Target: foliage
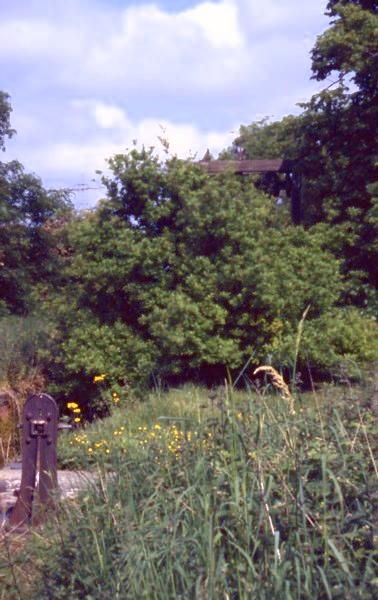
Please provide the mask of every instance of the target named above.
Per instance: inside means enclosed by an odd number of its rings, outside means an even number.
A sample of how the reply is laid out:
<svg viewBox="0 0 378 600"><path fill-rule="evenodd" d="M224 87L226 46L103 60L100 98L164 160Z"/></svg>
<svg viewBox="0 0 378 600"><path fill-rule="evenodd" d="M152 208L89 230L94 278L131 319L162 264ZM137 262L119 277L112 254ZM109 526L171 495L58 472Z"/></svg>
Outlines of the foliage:
<svg viewBox="0 0 378 600"><path fill-rule="evenodd" d="M33 387L33 381L41 383L41 373L43 369L44 357L52 342L51 337L51 327L47 319L40 314L34 314L27 317L22 317L15 315L9 315L0 319L0 381L15 391L25 392L24 388Z"/></svg>
<svg viewBox="0 0 378 600"><path fill-rule="evenodd" d="M19 431L17 427L21 420L22 407L28 395L32 393L40 392L45 384L43 373L46 356L49 352L52 342L52 336L51 327L45 316L40 314L31 314L26 317L15 315L8 315L0 318L0 390L8 400L9 408L8 415L0 420L0 465L16 455L20 451L19 442Z"/></svg>
<svg viewBox="0 0 378 600"><path fill-rule="evenodd" d="M42 282L56 284L59 278L59 254L57 250L57 232L53 225L58 219L67 218L72 209L68 194L64 191L48 191L43 188L41 180L36 175L25 173L22 165L17 160L6 163L0 162L0 317L8 313L26 314L33 306L32 295L33 287ZM8 96L0 92L0 149L4 144L4 136L11 136L14 131L10 129L9 116L11 110Z"/></svg>
<svg viewBox="0 0 378 600"><path fill-rule="evenodd" d="M33 287L41 282L55 284L59 279L60 258L57 249L56 231L51 227L51 222L70 212L70 203L64 193L56 192L47 192L40 181L36 176L25 173L23 167L16 161L9 163L0 163L0 257L1 261L0 280L0 310L4 313L10 312L24 314L33 307L32 296Z"/></svg>
<svg viewBox="0 0 378 600"><path fill-rule="evenodd" d="M237 598L375 598L377 557L373 536L376 475L372 416L364 410L358 390L338 390L334 388L298 404L296 415L289 414L286 402L272 396L248 394L236 402L229 387L223 396L224 408L196 426L196 437L177 424L171 444L161 435L162 429L173 431L172 426L158 420L160 429L139 427L134 437L140 452L122 450L119 440L119 419L108 456L110 475L99 468L99 483L83 494L79 501L62 504L57 519L36 535L24 549L3 559L2 566L8 568L11 564L18 589L13 591L17 598L141 598L218 598L227 596ZM5 581L6 598L12 598L12 586ZM32 577L25 575L25 565L33 566ZM125 431L130 420L127 412L124 416Z"/></svg>
<svg viewBox="0 0 378 600"><path fill-rule="evenodd" d="M9 95L1 91L0 92L0 150L4 150L5 141L4 140L5 137L11 137L15 132L10 125L10 116L11 108L9 100Z"/></svg>
<svg viewBox="0 0 378 600"><path fill-rule="evenodd" d="M96 211L70 224L68 243L73 251L65 258L64 286L55 297L50 293L48 303L56 317L57 354L51 366L51 378L63 383L66 397L97 396L105 403L104 392L125 380L132 385L151 382L155 379L171 382L198 378L210 382L223 381L228 367L237 371L248 360L259 363L275 352L283 356L287 338L294 335L304 309L310 304L308 318L315 329L321 323L324 343L331 346L323 361L318 352L316 366L322 370L343 359L345 347L333 344L334 315L343 287L338 261L326 250L323 233L319 230L308 231L291 225L285 207L229 173L212 179L197 166L171 157L161 164L152 151L134 149L128 155L118 155L109 162L114 175L105 179L110 197ZM371 353L377 352L376 327L372 322ZM107 375L103 386L94 385L93 378L101 372ZM365 349L357 356L364 360L367 355ZM289 367L292 354L283 361ZM317 353L313 347L307 358Z"/></svg>
<svg viewBox="0 0 378 600"><path fill-rule="evenodd" d="M278 361L287 372L297 366L304 376L324 377L340 363L373 362L378 354L377 313L378 254L377 115L377 3L364 1L329 1L327 7L331 26L318 38L312 53L313 77L329 86L304 105L302 114L273 123L263 120L241 128L239 136L223 157L271 158L278 155L294 161L302 177L303 224L295 228L291 223L287 200L293 181L275 173L245 180L229 173L211 177L198 165L172 157L161 162L152 149L132 150L109 159L110 174L104 178L108 196L95 211L81 217L73 214L67 196L44 190L39 178L25 173L18 161L0 165L0 315L24 315L39 306L52 317L52 344L44 373L50 384L49 390L63 401L84 402L85 417L109 413L114 392L123 400L130 397L130 386L142 388L157 381L170 384L187 380L220 383L229 369L235 373L247 363ZM0 94L0 147L11 134L9 97ZM299 354L296 342L298 324L308 306ZM329 85L328 78L335 73L337 80Z"/></svg>
<svg viewBox="0 0 378 600"><path fill-rule="evenodd" d="M377 33L378 19L376 2L333 2L328 2L328 13L332 18L330 26L318 39L312 53L313 77L321 82L336 72L337 79L302 106L303 112L297 117L285 117L281 122L269 123L265 120L241 127L232 149L235 154L243 152L250 158L279 156L295 160L302 177L302 222L308 227L320 222L329 224L329 248L342 262L342 268L349 281L343 296L345 302L368 308L373 314L377 309L376 288L378 284L378 257L376 241L378 237L377 202L377 175L378 101L377 92L378 54Z"/></svg>
<svg viewBox="0 0 378 600"><path fill-rule="evenodd" d="M377 34L378 4L376 0L345 0L341 1L331 0L327 6L327 14L332 17L331 27L320 36L312 52L312 67L315 77L319 80L325 80L332 72L337 71L342 78L350 74L359 91L364 91L364 96L373 99L377 94L378 77L377 72L378 63L377 46Z"/></svg>
<svg viewBox="0 0 378 600"><path fill-rule="evenodd" d="M359 364L372 364L377 360L378 352L376 328L377 328L376 318L367 316L356 309L338 308L305 323L300 345L300 369L304 378L311 377L318 380L324 364L330 365L330 372L334 371L342 365L346 365L350 377L358 379L360 371ZM278 350L272 353L273 360L283 366L288 368L292 367L295 344L295 336L292 331L283 333Z"/></svg>
<svg viewBox="0 0 378 600"><path fill-rule="evenodd" d="M291 124L295 123L297 118L292 116L288 116L279 121L270 122L267 117L247 125L240 125L239 135L233 142L231 147L220 156L220 158L226 158L237 157L245 155L246 158L253 159L266 158L264 159L283 157L289 158L294 146L294 141L292 137L288 135Z"/></svg>
<svg viewBox="0 0 378 600"><path fill-rule="evenodd" d="M376 239L378 235L378 226L374 185L377 181L378 91L378 45L377 36L378 18L376 2L330 2L327 7L332 18L331 25L318 39L312 53L312 67L315 79L324 80L333 72L337 71L339 84L335 90L326 89L315 97L305 106L301 155L306 163L305 155L318 144L323 160L314 165L313 177L321 168L326 174L318 206L327 219L341 230L340 241L338 252L344 257L344 271L361 282L359 291L352 285L348 295L351 300L360 306L369 303L369 293L367 284L375 288L378 284Z"/></svg>

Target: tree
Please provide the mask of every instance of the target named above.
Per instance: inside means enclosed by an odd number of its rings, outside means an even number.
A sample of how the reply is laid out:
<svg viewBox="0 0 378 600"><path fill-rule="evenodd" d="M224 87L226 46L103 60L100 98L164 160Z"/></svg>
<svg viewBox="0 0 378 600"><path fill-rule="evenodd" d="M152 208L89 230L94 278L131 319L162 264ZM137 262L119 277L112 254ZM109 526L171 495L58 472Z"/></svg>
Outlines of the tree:
<svg viewBox="0 0 378 600"><path fill-rule="evenodd" d="M340 79L350 76L359 91L364 93L365 101L369 97L373 98L377 96L378 70L378 36L377 32L378 12L378 4L376 0L345 0L339 1L331 0L327 6L327 13L332 19L330 28L319 37L312 52L312 68L315 78L320 81L324 80L331 74L336 71Z"/></svg>
<svg viewBox="0 0 378 600"><path fill-rule="evenodd" d="M318 143L321 147L328 176L327 187L321 195L321 209L333 224L339 225L344 238L340 249L345 257L345 271L360 279L361 286L350 290L350 298L360 304L366 304L369 295L368 286L376 288L378 284L378 266L377 241L378 229L376 187L378 172L378 3L374 1L344 1L340 2L330 1L327 6L328 13L332 18L330 27L319 37L312 53L312 68L315 79L322 81L336 72L338 79L338 87L332 91L328 88L318 95L305 107L302 158L309 144Z"/></svg>
<svg viewBox="0 0 378 600"><path fill-rule="evenodd" d="M9 95L1 91L0 92L0 149L3 150L5 149L5 137L11 137L15 132L10 126L10 118L11 108L9 99Z"/></svg>
<svg viewBox="0 0 378 600"><path fill-rule="evenodd" d="M302 206L303 224L308 227L321 223L328 223L328 247L342 262L343 273L348 283L344 295L344 301L377 311L376 290L378 282L378 259L377 248L378 226L377 174L378 158L377 142L378 136L378 25L377 2L345 1L328 3L327 12L331 18L330 26L318 39L312 53L313 77L322 82L335 73L337 79L303 106L303 113L297 117L288 117L277 123L260 122L240 129L240 134L233 144L236 149L242 148L251 159L259 155L270 158L274 152L283 157L294 159L302 176Z"/></svg>
<svg viewBox="0 0 378 600"><path fill-rule="evenodd" d="M17 160L6 163L0 162L0 316L9 312L24 314L32 307L32 288L42 282L55 281L59 276L58 255L56 251L56 237L48 226L51 221L71 212L71 205L68 195L64 191L58 192L45 190L40 179L35 175L26 173L22 165ZM4 138L13 134L9 119L11 109L8 96L0 92L0 147L4 145Z"/></svg>
<svg viewBox="0 0 378 600"><path fill-rule="evenodd" d="M246 158L252 159L267 158L265 159L284 157L289 158L294 155L295 146L293 138L288 133L292 124L296 121L296 117L291 116L283 118L281 121L270 122L267 117L249 125L241 125L238 136L233 142L231 147L220 155L220 158L227 158L238 157L241 152L245 154Z"/></svg>
<svg viewBox="0 0 378 600"><path fill-rule="evenodd" d="M48 300L57 319L56 333L59 351L51 370L73 394L89 397L93 394L93 377L99 373L106 374L106 385L117 385L125 377L133 384L160 379L167 382L199 379L211 383L223 381L228 367L236 372L250 359L255 365L271 358L289 369L293 364L297 326L305 308L310 305L308 319L314 334L302 348L304 362L323 372L343 357L345 349L339 335L347 317L337 307L343 286L338 263L324 247L325 234L291 225L286 209L254 187L251 182L228 173L213 178L197 165L171 158L162 163L151 151L135 149L125 155L117 155L110 160L111 175L103 179L109 195L96 211L72 224L70 228L70 244L73 250L65 266L66 285ZM371 349L359 346L354 357L363 359L376 350L374 322L361 320L370 326ZM313 342L316 334L328 350L323 359ZM358 314L354 322L362 323Z"/></svg>
<svg viewBox="0 0 378 600"><path fill-rule="evenodd" d="M247 126L240 125L239 135L233 142L231 146L220 154L219 159L263 159L282 158L289 159L296 158L296 141L294 135L294 124L298 121L296 117L291 116L283 118L281 121L270 122L267 117L251 124ZM289 198L291 191L292 182L283 174L270 172L255 176L255 183L256 187L276 198L279 197L281 202L283 201L283 190L286 194L285 198L287 206L290 203Z"/></svg>

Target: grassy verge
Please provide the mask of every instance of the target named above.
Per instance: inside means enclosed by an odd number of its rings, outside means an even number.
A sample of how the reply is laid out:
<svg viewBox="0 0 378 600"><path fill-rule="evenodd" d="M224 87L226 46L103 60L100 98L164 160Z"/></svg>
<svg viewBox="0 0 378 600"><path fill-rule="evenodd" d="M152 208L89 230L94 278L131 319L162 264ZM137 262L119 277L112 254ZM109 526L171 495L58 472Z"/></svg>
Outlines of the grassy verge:
<svg viewBox="0 0 378 600"><path fill-rule="evenodd" d="M220 419L226 409L224 388L218 388L211 391L205 388L188 385L162 393L157 391L147 395L144 401L130 404L125 408L115 408L111 417L94 423L84 428L78 428L71 434L62 434L59 439L58 458L60 468L85 468L98 463L111 465L115 451L141 454L142 449L159 438L168 445L175 431L180 431L180 436L184 436L211 419ZM234 399L241 407L245 404L245 393L235 392Z"/></svg>
<svg viewBox="0 0 378 600"><path fill-rule="evenodd" d="M61 451L71 452L71 465L82 454L97 467L100 479L95 489L90 489L76 502L63 504L55 519L41 531L35 532L22 551L2 557L4 598L99 598L173 598L294 598L373 598L377 592L377 554L374 524L377 514L377 468L374 458L374 419L363 406L358 391L330 389L322 394L305 397L296 403L293 415L286 400L262 394L235 394L229 389L208 398L203 390L186 388L178 392L150 397L146 403L127 412L119 410L108 420L85 430L90 445L76 441L77 432L64 440ZM94 446L107 438L106 450Z"/></svg>

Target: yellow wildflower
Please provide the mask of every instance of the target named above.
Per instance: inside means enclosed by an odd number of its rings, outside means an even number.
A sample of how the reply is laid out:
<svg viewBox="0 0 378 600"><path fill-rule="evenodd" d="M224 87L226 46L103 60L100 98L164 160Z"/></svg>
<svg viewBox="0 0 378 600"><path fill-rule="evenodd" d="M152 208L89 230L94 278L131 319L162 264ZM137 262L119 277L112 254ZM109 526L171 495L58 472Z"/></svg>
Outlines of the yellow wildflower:
<svg viewBox="0 0 378 600"><path fill-rule="evenodd" d="M75 413L80 413L81 411L82 410L78 407L79 408L74 408L73 411Z"/></svg>
<svg viewBox="0 0 378 600"><path fill-rule="evenodd" d="M75 417L74 420L75 423L79 423L81 420L81 418L79 417Z"/></svg>
<svg viewBox="0 0 378 600"><path fill-rule="evenodd" d="M68 402L67 404L67 408L72 409L76 409L78 408L78 404L74 402Z"/></svg>
<svg viewBox="0 0 378 600"><path fill-rule="evenodd" d="M96 383L104 381L106 377L106 374L98 374L100 375L95 375L93 378L93 382Z"/></svg>

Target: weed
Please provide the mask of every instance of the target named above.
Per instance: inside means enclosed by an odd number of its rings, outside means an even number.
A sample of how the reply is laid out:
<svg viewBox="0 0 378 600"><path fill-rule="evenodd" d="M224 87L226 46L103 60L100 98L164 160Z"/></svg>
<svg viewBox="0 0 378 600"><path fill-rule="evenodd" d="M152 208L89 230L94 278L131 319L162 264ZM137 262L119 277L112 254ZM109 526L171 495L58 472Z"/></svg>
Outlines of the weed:
<svg viewBox="0 0 378 600"><path fill-rule="evenodd" d="M28 558L35 566L32 589L29 580L23 584L21 555L15 561L22 598L162 598L296 598L370 598L375 596L377 557L374 534L374 509L377 491L373 421L370 413L361 411L356 392L345 403L344 392L333 388L297 399L295 415L287 402L265 393L239 393L227 384L216 407L205 391L190 388L150 397L144 404L127 412L119 410L109 419L72 436L87 436L91 446L79 444L77 452L90 453L92 463L99 473L99 482L84 493L78 501L63 504L55 519L36 535L26 549ZM95 452L95 438L100 434L108 440L106 447L110 452ZM8 599L13 585L9 580ZM28 596L22 596L25 583Z"/></svg>

